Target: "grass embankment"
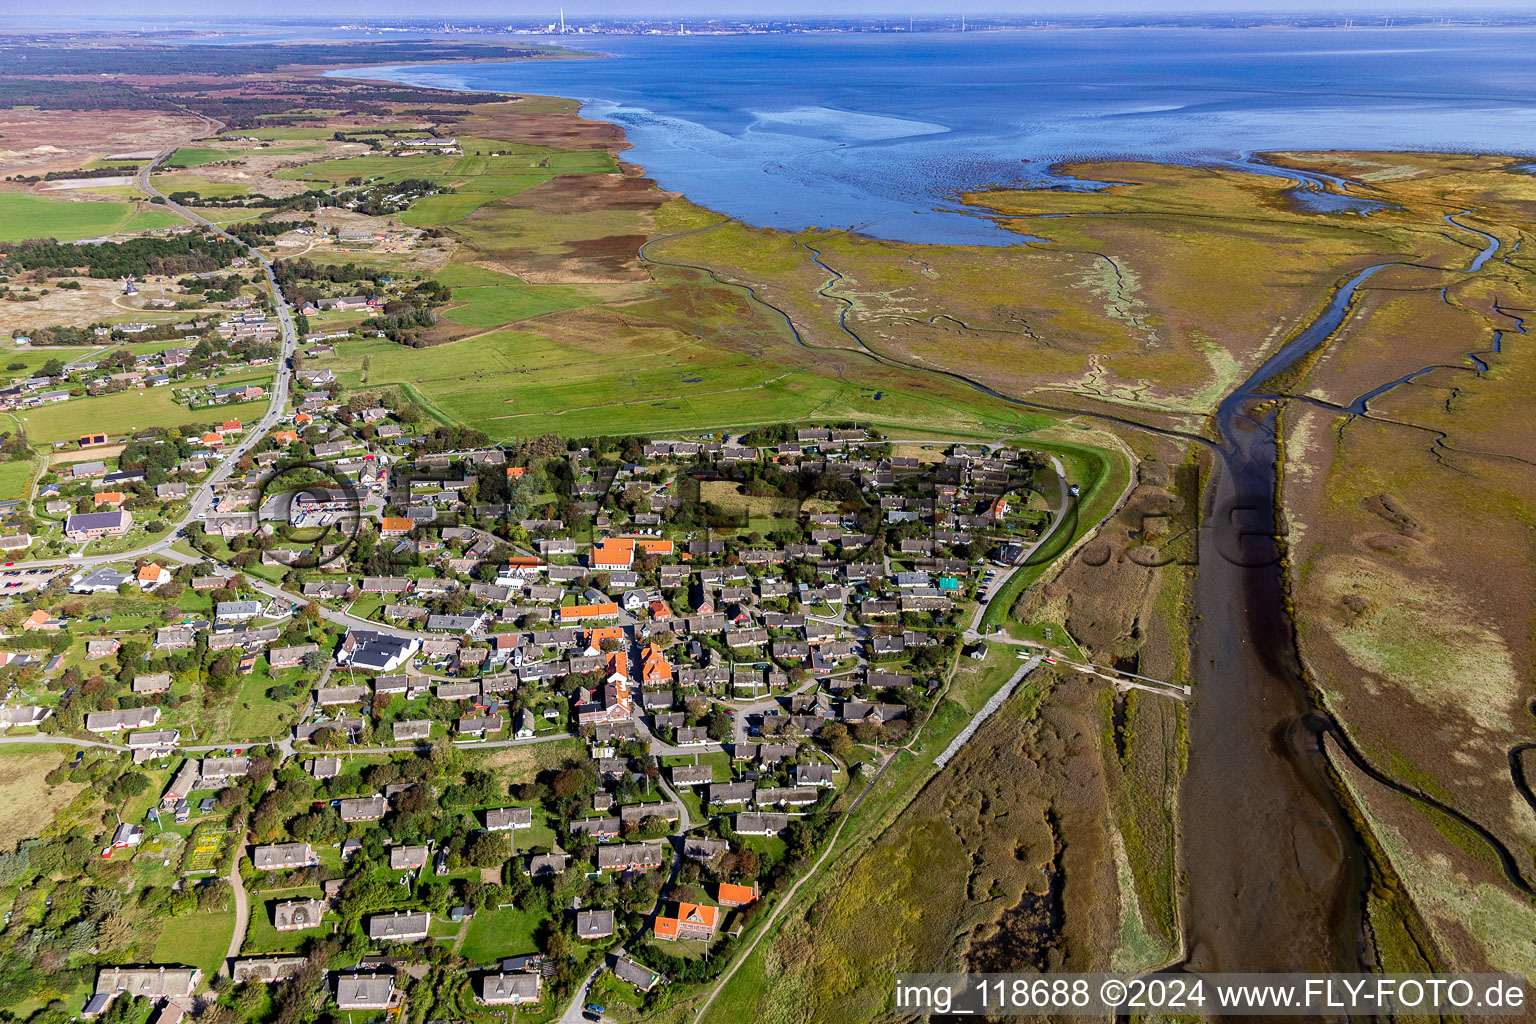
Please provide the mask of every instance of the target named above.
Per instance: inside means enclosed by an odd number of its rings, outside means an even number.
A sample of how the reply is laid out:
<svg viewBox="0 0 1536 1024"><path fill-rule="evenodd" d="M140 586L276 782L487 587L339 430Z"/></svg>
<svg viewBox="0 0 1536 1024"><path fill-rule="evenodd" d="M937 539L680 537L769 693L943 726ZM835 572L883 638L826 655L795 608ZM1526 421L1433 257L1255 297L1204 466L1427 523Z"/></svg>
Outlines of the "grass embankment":
<svg viewBox="0 0 1536 1024"><path fill-rule="evenodd" d="M1055 456L1062 461L1068 483L1080 485L1079 497L1070 500L1062 522L1031 557L1030 563L1016 570L994 596L981 620L980 631L984 633L1003 626L1021 595L1057 562L1058 558L1090 531L1110 512L1130 481L1132 469L1129 460L1120 451L1026 438L1027 446ZM1045 470L1050 476L1054 491L1054 472Z"/></svg>

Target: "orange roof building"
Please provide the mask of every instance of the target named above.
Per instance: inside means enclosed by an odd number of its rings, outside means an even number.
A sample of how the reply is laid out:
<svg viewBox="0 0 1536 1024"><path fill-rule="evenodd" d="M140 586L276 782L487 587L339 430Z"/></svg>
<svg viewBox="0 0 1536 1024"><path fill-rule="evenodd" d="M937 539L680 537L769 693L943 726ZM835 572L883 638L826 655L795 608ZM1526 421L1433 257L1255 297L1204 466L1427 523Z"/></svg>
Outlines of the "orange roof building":
<svg viewBox="0 0 1536 1024"><path fill-rule="evenodd" d="M634 545L618 539L608 539L603 544L593 548L590 555L590 561L593 568L614 569L629 569L633 563Z"/></svg>
<svg viewBox="0 0 1536 1024"><path fill-rule="evenodd" d="M309 424L313 422L313 418L309 413L303 412L298 412L293 418L294 423L301 426Z"/></svg>
<svg viewBox="0 0 1536 1024"><path fill-rule="evenodd" d="M673 541L656 538L641 538L634 541L634 546L647 553L654 554L671 554L675 550Z"/></svg>
<svg viewBox="0 0 1536 1024"><path fill-rule="evenodd" d="M655 920L654 933L657 938L666 940L711 938L717 929L718 907L679 902L677 918L658 915Z"/></svg>
<svg viewBox="0 0 1536 1024"><path fill-rule="evenodd" d="M628 680L628 659L625 651L614 651L607 654L605 660L606 674L609 679L616 677L620 680Z"/></svg>
<svg viewBox="0 0 1536 1024"><path fill-rule="evenodd" d="M40 609L35 611L26 619L21 623L23 631L28 631L46 628L50 622L54 621L47 612Z"/></svg>
<svg viewBox="0 0 1536 1024"><path fill-rule="evenodd" d="M217 429L219 433L237 433L242 431L243 427L239 419L232 419L223 422Z"/></svg>
<svg viewBox="0 0 1536 1024"><path fill-rule="evenodd" d="M289 430L276 432L273 436L273 440L278 444L285 445L295 443L300 439L296 431Z"/></svg>
<svg viewBox="0 0 1536 1024"><path fill-rule="evenodd" d="M124 499L124 493L115 491L96 492L93 499L96 506L121 504Z"/></svg>
<svg viewBox="0 0 1536 1024"><path fill-rule="evenodd" d="M588 605L573 605L560 607L560 617L562 622L572 622L593 619L616 618L618 614L618 605L614 602L604 602Z"/></svg>
<svg viewBox="0 0 1536 1024"><path fill-rule="evenodd" d="M381 536L400 536L409 533L414 527L414 521L407 517L386 516L381 519L380 530Z"/></svg>
<svg viewBox="0 0 1536 1024"><path fill-rule="evenodd" d="M624 640L625 636L623 626L611 626L609 627L597 627L587 630L585 648L589 650L599 650L603 640Z"/></svg>
<svg viewBox="0 0 1536 1024"><path fill-rule="evenodd" d="M648 607L651 614L652 619L658 621L663 621L671 618L672 614L666 602L658 598L650 602Z"/></svg>
<svg viewBox="0 0 1536 1024"><path fill-rule="evenodd" d="M518 478L524 476L527 471L527 467L518 466L506 467L505 474L507 478Z"/></svg>
<svg viewBox="0 0 1536 1024"><path fill-rule="evenodd" d="M643 683L657 683L669 681L673 678L673 669L671 663L667 660L663 651L654 644L649 644L641 651L641 677Z"/></svg>
<svg viewBox="0 0 1536 1024"><path fill-rule="evenodd" d="M742 885L733 883L719 883L717 898L721 906L733 907L744 906L755 901L757 894L755 886Z"/></svg>
<svg viewBox="0 0 1536 1024"><path fill-rule="evenodd" d="M224 441L222 435L216 432L208 432L203 435L201 439L202 443L211 447L219 447L223 445Z"/></svg>

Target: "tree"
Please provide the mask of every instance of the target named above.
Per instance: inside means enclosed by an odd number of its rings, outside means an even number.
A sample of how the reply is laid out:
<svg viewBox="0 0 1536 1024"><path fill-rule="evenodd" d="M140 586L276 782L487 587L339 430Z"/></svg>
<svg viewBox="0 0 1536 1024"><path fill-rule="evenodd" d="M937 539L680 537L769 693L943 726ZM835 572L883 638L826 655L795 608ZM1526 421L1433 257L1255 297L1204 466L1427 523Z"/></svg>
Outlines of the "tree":
<svg viewBox="0 0 1536 1024"><path fill-rule="evenodd" d="M716 705L711 710L705 722L707 733L711 739L717 742L725 742L733 736L734 731L732 721L730 717L721 706Z"/></svg>
<svg viewBox="0 0 1536 1024"><path fill-rule="evenodd" d="M555 776L551 784L551 790L558 799L565 800L581 795L586 791L589 777L587 773L579 769L571 768L562 771Z"/></svg>
<svg viewBox="0 0 1536 1024"><path fill-rule="evenodd" d="M234 679L235 666L231 657L226 654L218 657L210 666L208 672L210 680L220 684L226 684Z"/></svg>
<svg viewBox="0 0 1536 1024"><path fill-rule="evenodd" d="M508 850L508 844L505 839L489 832L481 832L470 842L466 858L471 865L478 868L496 867L505 860Z"/></svg>
<svg viewBox="0 0 1536 1024"><path fill-rule="evenodd" d="M840 758L845 757L852 750L853 744L852 739L846 726L842 723L830 723L821 730L820 738L832 754Z"/></svg>
<svg viewBox="0 0 1536 1024"><path fill-rule="evenodd" d="M101 948L109 950L121 949L129 945L138 937L140 930L138 923L130 916L119 911L108 914L101 922L97 930L97 943Z"/></svg>

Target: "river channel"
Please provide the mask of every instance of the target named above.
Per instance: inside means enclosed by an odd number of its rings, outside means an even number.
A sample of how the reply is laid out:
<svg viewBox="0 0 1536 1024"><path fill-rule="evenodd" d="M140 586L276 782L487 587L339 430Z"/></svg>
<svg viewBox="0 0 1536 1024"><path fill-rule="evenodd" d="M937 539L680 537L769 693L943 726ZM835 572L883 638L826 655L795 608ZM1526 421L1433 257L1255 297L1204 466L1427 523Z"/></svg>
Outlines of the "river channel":
<svg viewBox="0 0 1536 1024"><path fill-rule="evenodd" d="M1361 270L1339 287L1322 314L1297 333L1222 402L1215 417L1219 440L1214 479L1206 494L1195 599L1196 623L1192 664L1198 698L1191 713L1191 751L1181 799L1183 859L1187 880L1184 914L1187 968L1199 971L1355 971L1364 965L1362 914L1367 857L1328 777L1320 735L1333 725L1311 706L1286 605L1276 532L1277 480L1276 407L1264 384L1327 341L1345 320L1358 287L1391 263ZM1459 224L1485 243L1465 271L1476 272L1499 249L1498 239Z"/></svg>

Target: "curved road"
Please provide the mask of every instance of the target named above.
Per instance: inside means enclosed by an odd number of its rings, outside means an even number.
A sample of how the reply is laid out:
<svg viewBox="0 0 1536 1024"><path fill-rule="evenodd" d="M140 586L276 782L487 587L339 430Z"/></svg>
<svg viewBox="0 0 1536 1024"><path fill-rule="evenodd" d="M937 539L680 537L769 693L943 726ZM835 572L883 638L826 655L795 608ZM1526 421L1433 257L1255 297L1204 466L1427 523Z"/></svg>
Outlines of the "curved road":
<svg viewBox="0 0 1536 1024"><path fill-rule="evenodd" d="M247 425L241 441L233 447L224 451L221 463L198 488L185 515L162 540L140 548L116 554L26 561L27 566L87 566L124 561L151 554L169 554L179 530L206 513L212 504L214 489L228 477L236 464L274 426L285 417L290 383L289 361L296 350L298 339L290 308L278 287L270 261L255 248L193 211L166 198L151 182L151 172L189 139L165 148L134 175L134 185L148 196L162 198L165 206L189 221L243 247L263 270L272 295L273 309L281 329L282 344L268 409L260 420ZM211 132L221 129L222 123L204 118Z"/></svg>
<svg viewBox="0 0 1536 1024"><path fill-rule="evenodd" d="M234 926L225 959L218 969L218 976L227 976L232 970L232 963L239 957L249 919L249 901L240 871L240 863L245 851L245 846L243 842L237 849L232 862L228 879L234 896L235 910Z"/></svg>

